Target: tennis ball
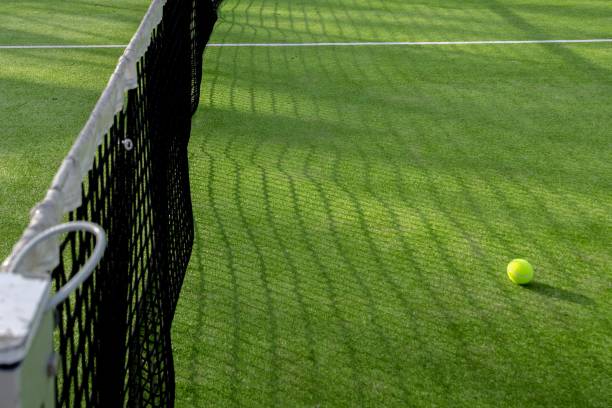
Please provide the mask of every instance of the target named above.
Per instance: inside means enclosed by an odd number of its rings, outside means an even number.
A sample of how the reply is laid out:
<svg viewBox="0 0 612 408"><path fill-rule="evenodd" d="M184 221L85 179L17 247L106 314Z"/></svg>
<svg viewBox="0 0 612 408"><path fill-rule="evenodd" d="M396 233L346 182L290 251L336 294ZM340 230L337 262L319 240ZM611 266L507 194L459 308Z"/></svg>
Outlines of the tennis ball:
<svg viewBox="0 0 612 408"><path fill-rule="evenodd" d="M521 259L514 259L508 264L507 269L507 273L510 280L515 283L521 285L529 283L533 278L534 274L534 270L531 264L527 260Z"/></svg>

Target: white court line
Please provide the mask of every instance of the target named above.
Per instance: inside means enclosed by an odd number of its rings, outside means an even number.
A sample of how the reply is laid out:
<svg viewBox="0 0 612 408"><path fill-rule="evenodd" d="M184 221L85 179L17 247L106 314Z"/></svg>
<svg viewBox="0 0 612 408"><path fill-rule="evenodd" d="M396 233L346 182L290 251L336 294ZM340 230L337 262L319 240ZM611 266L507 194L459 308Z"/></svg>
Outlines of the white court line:
<svg viewBox="0 0 612 408"><path fill-rule="evenodd" d="M124 48L128 45L0 45L0 49L83 49L106 48Z"/></svg>
<svg viewBox="0 0 612 408"><path fill-rule="evenodd" d="M612 43L612 39L586 39L582 40L495 40L473 41L441 41L403 42L317 42L295 43L234 43L216 44L212 43L207 45L213 47L298 47L321 46L371 46L400 45L410 46L443 45L466 45L499 44L535 44L558 43Z"/></svg>
<svg viewBox="0 0 612 408"><path fill-rule="evenodd" d="M351 46L412 46L445 45L487 45L522 44L549 44L582 43L612 43L612 39L579 39L575 40L494 40L472 41L424 41L418 42L414 41L396 42L315 42L293 43L211 43L207 45L210 47L310 47ZM125 48L127 45L0 45L0 49L83 49L106 48Z"/></svg>

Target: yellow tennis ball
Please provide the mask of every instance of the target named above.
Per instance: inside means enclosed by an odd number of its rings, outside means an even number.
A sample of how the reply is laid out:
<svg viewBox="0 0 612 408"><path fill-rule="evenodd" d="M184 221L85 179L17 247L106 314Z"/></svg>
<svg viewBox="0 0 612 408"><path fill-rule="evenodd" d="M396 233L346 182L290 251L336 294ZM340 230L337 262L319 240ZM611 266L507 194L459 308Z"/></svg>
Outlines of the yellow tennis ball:
<svg viewBox="0 0 612 408"><path fill-rule="evenodd" d="M521 285L529 283L533 278L534 274L534 270L531 264L527 260L521 259L514 259L508 264L507 269L507 273L510 280L515 283Z"/></svg>

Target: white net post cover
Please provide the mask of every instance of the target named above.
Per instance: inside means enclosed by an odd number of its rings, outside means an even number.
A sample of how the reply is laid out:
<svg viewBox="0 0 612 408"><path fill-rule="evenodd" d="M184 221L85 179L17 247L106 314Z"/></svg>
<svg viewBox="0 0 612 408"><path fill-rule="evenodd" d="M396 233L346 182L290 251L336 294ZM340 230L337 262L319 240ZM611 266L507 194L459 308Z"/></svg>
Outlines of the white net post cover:
<svg viewBox="0 0 612 408"><path fill-rule="evenodd" d="M26 276L10 273L0 273L0 408L37 407L45 406L52 407L54 402L53 342L53 313L46 308L50 287L50 279L46 276Z"/></svg>

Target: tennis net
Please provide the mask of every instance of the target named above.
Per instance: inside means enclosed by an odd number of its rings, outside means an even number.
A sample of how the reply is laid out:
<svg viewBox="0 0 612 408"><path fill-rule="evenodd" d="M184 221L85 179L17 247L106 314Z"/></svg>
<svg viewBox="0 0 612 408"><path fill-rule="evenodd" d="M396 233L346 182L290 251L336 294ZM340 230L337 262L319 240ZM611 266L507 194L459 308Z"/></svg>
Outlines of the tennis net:
<svg viewBox="0 0 612 408"><path fill-rule="evenodd" d="M199 102L203 53L217 17L218 0L154 0L126 50L88 121L60 168L44 200L34 208L29 226L14 249L14 254L40 232L65 220L87 220L98 224L107 232L108 244L106 254L90 279L58 308L58 345L61 363L56 382L56 406L149 407L172 406L174 399L174 374L170 330L181 286L192 249L193 225L189 180L187 149L191 127L191 118ZM93 250L94 239L85 233L69 233L64 240L41 244L19 269L27 273L51 271L56 288L61 287L81 268ZM2 269L9 270L13 258L8 257Z"/></svg>

